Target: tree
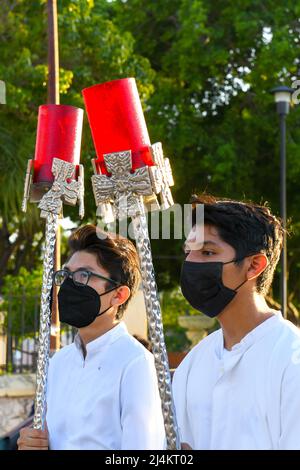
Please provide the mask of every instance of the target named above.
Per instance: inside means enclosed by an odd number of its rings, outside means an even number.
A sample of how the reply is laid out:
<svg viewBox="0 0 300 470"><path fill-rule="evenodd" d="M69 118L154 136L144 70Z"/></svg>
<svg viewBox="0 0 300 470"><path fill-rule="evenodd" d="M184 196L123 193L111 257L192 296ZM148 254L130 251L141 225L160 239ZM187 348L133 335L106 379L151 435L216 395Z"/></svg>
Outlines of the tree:
<svg viewBox="0 0 300 470"><path fill-rule="evenodd" d="M0 289L6 274L17 274L21 264L31 270L40 261L44 227L36 207L30 204L26 216L20 210L27 159L34 153L38 107L46 102L47 86L47 49L45 0L36 0L29 2L22 0L3 0L0 5L0 76L7 84L7 105L1 108L0 141ZM58 2L60 43L60 90L62 103L83 107L81 92L82 88L98 82L132 75L137 77L142 99L146 99L152 91L153 72L148 60L136 54L133 49L134 41L130 33L121 34L110 18L111 5L104 0L96 3L86 0L63 0ZM90 187L91 166L90 161L94 151L87 123L85 123L82 154L86 169L86 186ZM87 219L95 221L95 207L91 198L85 198ZM77 209L66 208L65 213L78 220Z"/></svg>
<svg viewBox="0 0 300 470"><path fill-rule="evenodd" d="M223 0L117 0L108 2L104 0L58 0L61 68L60 86L62 102L82 107L81 89L95 83L128 76L136 76L152 143L162 139L165 153L171 159L176 183L173 191L176 202L187 203L192 192L204 190L224 197L252 199L257 202L269 201L273 211L279 213L279 185L278 126L273 100L269 90L280 82L290 85L296 78L299 61L299 48L300 6L293 1ZM2 113L1 128L7 135L0 139L4 149L0 156L0 165L6 169L10 154L18 164L14 175L23 173L27 157L33 150L38 105L45 102L47 74L46 57L46 19L43 1L2 0L0 8L0 77L7 82L8 104ZM295 106L288 118L288 214L292 221L293 236L288 244L290 273L289 284L290 299L299 307L298 282L300 265L299 194L296 187L300 176L300 143L299 107ZM152 243L157 278L160 289L170 289L178 284L180 261L180 241L157 240ZM1 202L1 211L12 206L11 201L21 197L21 188L16 190L12 199L4 189L10 180L14 184L24 180L20 175L13 180L12 165L5 175L0 172L0 190L8 203ZM86 184L90 193L90 159L94 154L89 129L85 121L82 152L87 174ZM96 221L93 197L86 199L86 221ZM78 221L77 208L66 208L65 213ZM273 296L278 300L278 278L275 279ZM32 233L41 231L41 222L36 214L37 225ZM6 234L6 241L15 229L11 227ZM20 214L16 210L16 223L18 227ZM26 218L25 229L29 220L34 220L31 216Z"/></svg>
<svg viewBox="0 0 300 470"><path fill-rule="evenodd" d="M118 1L114 2L117 23L121 30L135 34L135 51L148 58L155 71L154 92L147 102L147 120L152 140L164 139L165 152L170 156L175 174L176 185L174 189L176 202L188 202L191 192L204 191L225 197L250 199L259 202L269 201L273 211L279 213L279 151L278 124L272 97L268 91L280 81L290 86L295 79L299 62L299 47L300 7L292 1L216 0L158 0L154 3L143 0ZM299 255L299 193L296 188L300 175L300 148L299 107L294 107L288 118L288 214L293 222L293 237L289 242L289 260L290 274L289 285L290 299L300 306L297 297L300 260ZM162 286L167 287L178 279L179 261L157 259L156 264L158 272L164 274ZM164 252L179 253L179 246L168 248L165 243ZM276 279L273 295L278 298L278 279ZM158 255L162 244L155 243L155 251Z"/></svg>

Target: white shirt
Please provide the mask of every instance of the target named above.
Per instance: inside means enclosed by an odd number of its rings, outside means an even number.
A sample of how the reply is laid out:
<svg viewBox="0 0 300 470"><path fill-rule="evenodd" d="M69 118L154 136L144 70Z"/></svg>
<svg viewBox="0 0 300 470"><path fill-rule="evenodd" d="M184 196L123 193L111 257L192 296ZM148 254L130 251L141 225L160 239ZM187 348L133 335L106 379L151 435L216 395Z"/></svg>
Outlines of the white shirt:
<svg viewBox="0 0 300 470"><path fill-rule="evenodd" d="M58 351L50 361L47 390L47 422L49 433L50 450L83 449L119 450L124 449L164 449L164 427L153 356L149 351L127 332L126 325L122 322L108 332L86 345L87 354L85 360L78 340Z"/></svg>
<svg viewBox="0 0 300 470"><path fill-rule="evenodd" d="M280 313L269 318L250 332L226 354L222 354L224 341L221 329L211 334L203 340L187 355L174 374L173 384L174 398L178 423L181 435L181 441L189 443L193 449L300 449L300 332L291 322L284 320Z"/></svg>

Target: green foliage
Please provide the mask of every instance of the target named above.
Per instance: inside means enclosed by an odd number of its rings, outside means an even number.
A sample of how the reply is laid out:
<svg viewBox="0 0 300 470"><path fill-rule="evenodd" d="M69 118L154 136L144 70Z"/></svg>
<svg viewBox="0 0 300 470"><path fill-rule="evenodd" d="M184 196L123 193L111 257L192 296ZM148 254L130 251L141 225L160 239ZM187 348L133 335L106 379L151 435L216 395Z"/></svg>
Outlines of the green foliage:
<svg viewBox="0 0 300 470"><path fill-rule="evenodd" d="M169 291L163 291L162 296L161 305L164 323L168 325L178 325L177 320L179 316L194 315L200 315L200 313L190 305L182 295L181 291L179 287Z"/></svg>
<svg viewBox="0 0 300 470"><path fill-rule="evenodd" d="M166 345L168 351L185 351L189 349L190 343L185 334L185 329L179 326L178 321L178 316L195 315L203 315L193 308L192 308L183 296L179 287L178 287L171 290L162 292L161 297L161 305ZM216 329L217 325L211 330L213 331Z"/></svg>
<svg viewBox="0 0 300 470"><path fill-rule="evenodd" d="M7 84L7 105L1 108L2 117L1 124L2 131L0 164L6 171L0 174L0 208L3 215L19 214L24 176L27 160L34 151L36 132L38 106L47 102L47 25L46 2L42 0L27 2L20 0L14 1L2 1L0 7L0 76ZM104 0L95 2L84 0L60 0L58 4L59 19L60 85L61 102L76 106L83 107L81 91L84 87L100 82L128 76L136 76L142 100L147 100L153 91L153 82L154 73L147 59L136 54L134 50L134 39L131 33L120 34L119 30L110 17L111 6ZM90 159L94 152L87 123L85 123L83 146L83 161L90 170ZM87 197L87 216L94 218L94 207ZM4 177L6 186L10 186L11 199L4 189ZM91 182L87 176L87 185Z"/></svg>
<svg viewBox="0 0 300 470"><path fill-rule="evenodd" d="M18 276L7 275L4 280L3 291L3 296L4 300L1 306L1 310L4 315L4 327L8 328L8 322L10 322L10 330L12 335L20 335L23 329L27 337L33 334L37 327L39 316L39 307L42 282L42 265L38 268L29 273L26 268L21 267Z"/></svg>
<svg viewBox="0 0 300 470"><path fill-rule="evenodd" d="M264 2L256 0L128 0L58 0L60 57L60 80L61 102L82 107L81 89L99 82L129 76L136 76L152 143L162 140L166 156L170 157L175 178L174 199L180 203L187 203L192 192L204 190L221 196L269 203L275 213L279 212L279 127L270 88L282 82L289 86L296 78L299 61L299 5L291 0L268 0ZM2 0L0 4L0 79L7 83L7 105L1 107L0 144L0 260L5 260L5 252L11 251L10 260L0 263L0 281L7 269L11 273L23 264L30 270L40 263L41 244L37 245L31 260L33 234L42 233L44 229L36 208L31 206L27 217L21 216L19 208L23 189L23 178L27 159L34 151L38 106L46 102L47 74L46 0ZM293 234L288 243L290 300L299 308L300 240L299 214L300 194L297 189L300 176L300 107L295 105L287 119L287 154L288 216L292 220ZM177 286L181 260L181 240L152 242L155 267L160 290L170 290ZM89 129L85 120L81 158L86 170L86 221L95 222L95 208L90 185L91 168L90 159L95 155ZM78 223L78 208L65 207L65 213ZM19 233L16 245L4 245L11 234ZM273 291L275 299L279 299L278 280L276 276Z"/></svg>
<svg viewBox="0 0 300 470"><path fill-rule="evenodd" d="M29 203L27 215L21 213L21 204L27 160L33 156L35 144L38 110L38 106L47 102L47 81L48 77L47 56L47 25L46 2L42 0L27 1L19 0L3 0L0 4L0 78L6 83L7 93L7 105L1 106L0 141L0 288L5 274L16 274L22 265L31 270L40 263L41 243L33 250L34 238L44 236L44 221L39 218L39 211L35 205ZM60 0L58 4L59 19L60 71L60 91L62 103L83 107L81 91L84 87L103 81L129 76L136 77L143 102L153 91L152 81L154 73L147 59L135 53L133 36L129 33L121 34L111 19L111 5L104 0L95 2L87 0ZM82 159L86 169L86 186L91 192L90 181L92 170L90 159L94 156L94 149L86 120L84 126ZM93 197L85 197L86 221L95 221L95 209ZM64 213L78 221L78 208L65 207ZM14 241L10 241L13 234Z"/></svg>
<svg viewBox="0 0 300 470"><path fill-rule="evenodd" d="M263 202L268 200L275 214L279 214L279 127L273 98L269 91L280 82L290 86L296 78L299 61L299 5L292 1L224 0L158 0L152 3L145 0L117 0L114 4L117 24L122 29L135 35L135 50L149 60L156 73L154 81L155 91L148 101L147 121L152 141L163 139L165 152L171 159L176 184L173 190L176 202L187 203L192 192L205 191L219 196ZM296 188L300 178L300 106L293 106L287 121L287 188L288 214L295 228L293 235L288 244L290 273L289 280L289 294L299 308L298 286L300 254L296 247L299 246L299 192ZM180 254L180 242L164 243L152 243L156 270L160 288L169 288L177 283L181 260L174 258L169 262L160 257L161 253ZM279 299L278 279L276 276L273 293Z"/></svg>
<svg viewBox="0 0 300 470"><path fill-rule="evenodd" d="M170 291L164 291L161 296L161 305L166 347L168 351L184 351L188 349L190 345L190 343L185 334L185 330L178 325L178 316L182 315L186 315L190 308L180 293L178 289Z"/></svg>

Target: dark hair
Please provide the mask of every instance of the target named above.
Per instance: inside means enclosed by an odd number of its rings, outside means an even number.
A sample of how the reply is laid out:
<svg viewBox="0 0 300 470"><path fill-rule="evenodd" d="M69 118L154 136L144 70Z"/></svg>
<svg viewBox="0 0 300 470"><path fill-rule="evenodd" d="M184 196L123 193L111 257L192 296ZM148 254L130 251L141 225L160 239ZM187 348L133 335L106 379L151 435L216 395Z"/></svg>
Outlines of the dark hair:
<svg viewBox="0 0 300 470"><path fill-rule="evenodd" d="M133 337L142 344L145 348L151 352L152 352L152 346L151 342L147 339L137 334L133 334Z"/></svg>
<svg viewBox="0 0 300 470"><path fill-rule="evenodd" d="M257 292L263 295L267 294L270 288L273 278L275 269L280 256L284 229L280 220L273 215L266 204L262 206L250 202L246 202L217 198L207 195L199 196L193 195L191 201L193 208L192 216L193 226L196 222L196 212L198 204L204 204L204 223L217 228L220 238L235 249L237 259L241 259L248 255L254 254L260 252L265 254L268 260L268 264L266 268L258 277L256 281L256 288Z"/></svg>
<svg viewBox="0 0 300 470"><path fill-rule="evenodd" d="M139 262L137 253L135 247L131 241L118 235L110 234L101 230L93 225L89 224L79 228L73 232L68 241L68 244L71 252L71 256L78 251L84 251L96 255L98 264L109 272L109 277L122 285L128 286L130 290L130 297L125 303L119 306L118 310L117 319L121 318L129 302L136 290L139 282ZM108 281L108 284L113 284Z"/></svg>

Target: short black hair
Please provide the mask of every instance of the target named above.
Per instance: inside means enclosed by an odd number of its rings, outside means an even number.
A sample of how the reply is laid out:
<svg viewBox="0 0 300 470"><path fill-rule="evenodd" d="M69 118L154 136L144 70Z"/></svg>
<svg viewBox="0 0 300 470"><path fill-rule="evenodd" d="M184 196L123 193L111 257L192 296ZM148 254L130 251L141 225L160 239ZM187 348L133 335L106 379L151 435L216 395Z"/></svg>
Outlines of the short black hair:
<svg viewBox="0 0 300 470"><path fill-rule="evenodd" d="M198 204L204 204L204 224L211 225L216 228L221 239L234 248L237 259L242 259L247 256L257 253L264 253L268 260L268 264L264 271L259 275L256 281L256 288L257 292L265 296L268 292L271 286L276 266L280 257L282 245L284 229L281 220L272 214L267 204L260 205L247 201L247 202L218 198L208 195L197 196L193 194L191 201L193 207L192 216L192 222L194 226L196 222L196 213Z"/></svg>
<svg viewBox="0 0 300 470"><path fill-rule="evenodd" d="M90 223L75 230L71 235L68 241L69 248L72 256L76 251L85 251L96 256L98 264L107 270L111 279L117 282L121 285L125 285L129 287L130 291L130 296L128 300L118 308L117 319L121 318L130 300L136 291L140 278L139 260L136 249L132 242L126 238L103 231Z"/></svg>

